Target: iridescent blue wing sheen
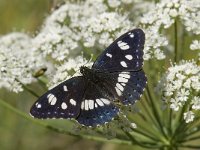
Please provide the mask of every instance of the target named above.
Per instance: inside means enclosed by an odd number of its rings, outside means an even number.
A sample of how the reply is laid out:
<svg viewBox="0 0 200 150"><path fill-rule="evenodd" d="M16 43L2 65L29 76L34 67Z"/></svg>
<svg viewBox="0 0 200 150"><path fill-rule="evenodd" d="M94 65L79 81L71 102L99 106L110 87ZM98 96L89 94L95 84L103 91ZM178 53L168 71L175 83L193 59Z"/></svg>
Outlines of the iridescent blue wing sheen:
<svg viewBox="0 0 200 150"><path fill-rule="evenodd" d="M41 119L52 118L75 118L79 115L80 111L81 103L83 96L85 88L85 82L83 77L79 76L80 77L74 77L60 84L54 88L50 90L43 95L35 102L30 111L31 116Z"/></svg>
<svg viewBox="0 0 200 150"><path fill-rule="evenodd" d="M145 39L145 35L143 31L140 29L134 29L124 34L117 39L108 47L105 50L97 59L93 65L92 68L99 70L107 71L111 72L118 71L136 71L141 69L143 64L143 51Z"/></svg>
<svg viewBox="0 0 200 150"><path fill-rule="evenodd" d="M92 127L96 126L101 125L112 120L118 114L119 110L119 108L114 105L113 102L114 98L112 94L106 87L99 83L94 84L96 83L89 82L89 83L87 86L87 88L84 95L84 99L81 104L81 108L79 116L76 118L79 123L86 126L92 126Z"/></svg>

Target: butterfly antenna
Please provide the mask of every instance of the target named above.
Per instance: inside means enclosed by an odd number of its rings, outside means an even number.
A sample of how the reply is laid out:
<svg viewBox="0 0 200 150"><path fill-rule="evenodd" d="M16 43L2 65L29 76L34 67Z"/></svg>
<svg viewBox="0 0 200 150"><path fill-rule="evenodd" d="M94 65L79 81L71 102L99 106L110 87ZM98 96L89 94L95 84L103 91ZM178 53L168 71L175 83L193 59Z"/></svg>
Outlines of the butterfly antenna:
<svg viewBox="0 0 200 150"><path fill-rule="evenodd" d="M82 66L85 66L91 62L93 58L94 55L92 54L90 54L90 59L89 60L85 59L86 60L88 61ZM81 52L82 54L82 62L84 62L84 57L83 52Z"/></svg>

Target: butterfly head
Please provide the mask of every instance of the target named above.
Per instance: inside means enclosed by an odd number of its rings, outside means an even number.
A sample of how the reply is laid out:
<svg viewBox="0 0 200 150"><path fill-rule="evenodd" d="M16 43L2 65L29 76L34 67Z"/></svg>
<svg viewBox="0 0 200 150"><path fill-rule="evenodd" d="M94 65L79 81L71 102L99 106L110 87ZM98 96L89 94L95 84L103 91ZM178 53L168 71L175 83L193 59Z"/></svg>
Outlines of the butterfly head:
<svg viewBox="0 0 200 150"><path fill-rule="evenodd" d="M86 72L90 71L88 70L90 69L85 66L81 66L80 69L80 73L83 75L88 74Z"/></svg>
<svg viewBox="0 0 200 150"><path fill-rule="evenodd" d="M88 77L91 76L92 72L92 70L85 66L81 66L80 68L80 72L84 77Z"/></svg>

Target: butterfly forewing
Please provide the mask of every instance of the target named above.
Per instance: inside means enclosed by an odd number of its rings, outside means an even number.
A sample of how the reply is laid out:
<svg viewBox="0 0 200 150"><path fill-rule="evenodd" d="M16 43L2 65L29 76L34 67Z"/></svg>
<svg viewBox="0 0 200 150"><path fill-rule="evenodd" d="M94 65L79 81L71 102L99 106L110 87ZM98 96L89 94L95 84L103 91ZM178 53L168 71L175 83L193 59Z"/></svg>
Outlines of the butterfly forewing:
<svg viewBox="0 0 200 150"><path fill-rule="evenodd" d="M74 118L78 116L80 112L80 107L84 92L85 88L85 83L83 77L74 77L70 79L69 79L50 90L39 98L32 107L30 113L33 117L38 118L44 119L49 118Z"/></svg>
<svg viewBox="0 0 200 150"><path fill-rule="evenodd" d="M89 82L87 88L84 95L84 99L81 104L81 107L80 114L77 119L78 122L86 126L94 126L101 125L112 120L117 114L119 110L119 108L117 107L112 103L114 98L112 94L108 91L106 87L105 87L101 84L95 84L91 82Z"/></svg>
<svg viewBox="0 0 200 150"><path fill-rule="evenodd" d="M92 68L100 70L103 70L111 72L116 71L126 71L124 70L131 71L136 71L141 69L143 64L143 50L144 46L145 38L144 32L140 29L134 29L124 34L113 42L97 59L94 64Z"/></svg>

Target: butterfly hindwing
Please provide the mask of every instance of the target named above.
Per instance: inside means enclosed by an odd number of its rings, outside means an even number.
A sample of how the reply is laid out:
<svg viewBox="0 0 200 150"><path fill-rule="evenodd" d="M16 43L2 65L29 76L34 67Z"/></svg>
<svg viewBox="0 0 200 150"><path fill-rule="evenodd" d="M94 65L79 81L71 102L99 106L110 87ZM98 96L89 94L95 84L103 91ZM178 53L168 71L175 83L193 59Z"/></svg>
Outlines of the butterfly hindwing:
<svg viewBox="0 0 200 150"><path fill-rule="evenodd" d="M113 91L113 95L115 95L115 99L117 99L124 105L132 105L136 102L135 101L140 99L140 97L142 94L147 83L147 79L143 70L138 71L126 72L127 71L119 72L107 73L104 75L104 82L106 82L108 88L109 87L111 92L112 91Z"/></svg>
<svg viewBox="0 0 200 150"><path fill-rule="evenodd" d="M117 39L108 47L105 50L97 59L94 64L92 68L99 70L103 70L111 72L116 71L128 70L131 71L136 71L141 69L143 64L143 51L145 39L145 35L143 31L140 29L134 29L124 34Z"/></svg>
<svg viewBox="0 0 200 150"><path fill-rule="evenodd" d="M74 118L78 116L80 112L80 107L85 88L85 82L83 78L84 77L74 77L70 79L69 79L50 90L39 98L32 107L30 113L33 117L41 119L52 118Z"/></svg>
<svg viewBox="0 0 200 150"><path fill-rule="evenodd" d="M105 87L102 87L97 84L92 83L90 82L87 86L87 90L86 90L84 95L84 99L81 104L81 107L80 114L77 118L77 121L81 124L87 126L94 126L101 125L112 120L118 113L119 112L119 108L115 106L112 102L112 95L107 91L106 91Z"/></svg>

